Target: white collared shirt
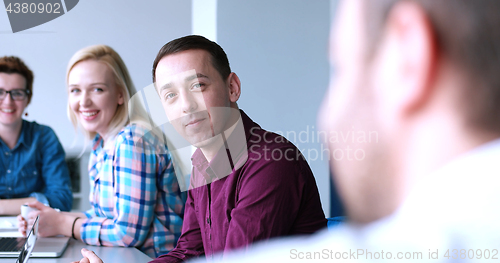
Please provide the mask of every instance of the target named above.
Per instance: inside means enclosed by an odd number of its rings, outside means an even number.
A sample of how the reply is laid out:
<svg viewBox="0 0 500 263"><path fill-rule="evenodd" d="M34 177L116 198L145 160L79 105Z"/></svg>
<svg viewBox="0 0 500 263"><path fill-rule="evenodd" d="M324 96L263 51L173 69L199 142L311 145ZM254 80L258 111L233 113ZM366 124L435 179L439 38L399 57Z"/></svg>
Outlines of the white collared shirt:
<svg viewBox="0 0 500 263"><path fill-rule="evenodd" d="M500 260L500 138L474 149L458 157L424 178L412 191L401 207L394 214L362 227L347 223L331 231L325 230L311 237L282 239L256 245L253 249L236 253L231 257L225 258L229 262L295 262L299 261L378 262L443 262L448 261L471 262L491 262Z"/></svg>

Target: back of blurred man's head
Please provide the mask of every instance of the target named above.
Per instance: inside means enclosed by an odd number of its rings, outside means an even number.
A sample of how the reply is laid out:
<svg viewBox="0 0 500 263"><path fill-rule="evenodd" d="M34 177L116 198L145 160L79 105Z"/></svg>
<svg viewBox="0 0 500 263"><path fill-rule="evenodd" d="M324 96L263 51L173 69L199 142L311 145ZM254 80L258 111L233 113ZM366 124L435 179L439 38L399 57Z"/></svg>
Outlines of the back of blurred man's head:
<svg viewBox="0 0 500 263"><path fill-rule="evenodd" d="M436 48L441 56L460 67L467 80L460 88L462 93L462 104L460 108L467 117L470 125L476 125L481 128L492 130L496 132L500 131L500 29L500 1L494 0L413 0L419 4L427 16L434 31ZM372 54L381 39L386 21L392 7L402 0L365 0L366 6L368 40Z"/></svg>
<svg viewBox="0 0 500 263"><path fill-rule="evenodd" d="M321 111L320 124L327 131L331 165L349 217L356 222L367 223L389 215L397 209L418 180L462 153L500 136L500 29L500 0L416 0L412 1L392 0L346 0L341 2L331 37L330 58L333 69L330 91Z"/></svg>

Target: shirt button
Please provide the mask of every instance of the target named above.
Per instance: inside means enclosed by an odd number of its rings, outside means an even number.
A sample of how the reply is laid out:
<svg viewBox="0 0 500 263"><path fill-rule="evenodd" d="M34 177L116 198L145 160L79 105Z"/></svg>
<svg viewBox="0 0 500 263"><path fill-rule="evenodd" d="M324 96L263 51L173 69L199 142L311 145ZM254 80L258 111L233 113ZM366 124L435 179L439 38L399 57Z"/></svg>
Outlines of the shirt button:
<svg viewBox="0 0 500 263"><path fill-rule="evenodd" d="M207 218L207 224L211 225L210 224L210 218Z"/></svg>
<svg viewBox="0 0 500 263"><path fill-rule="evenodd" d="M8 187L8 190L11 191L13 189L10 187Z"/></svg>
<svg viewBox="0 0 500 263"><path fill-rule="evenodd" d="M5 152L6 157L7 156L10 156L10 153L9 152Z"/></svg>
<svg viewBox="0 0 500 263"><path fill-rule="evenodd" d="M10 168L8 171L7 169L7 173L11 173L11 172Z"/></svg>

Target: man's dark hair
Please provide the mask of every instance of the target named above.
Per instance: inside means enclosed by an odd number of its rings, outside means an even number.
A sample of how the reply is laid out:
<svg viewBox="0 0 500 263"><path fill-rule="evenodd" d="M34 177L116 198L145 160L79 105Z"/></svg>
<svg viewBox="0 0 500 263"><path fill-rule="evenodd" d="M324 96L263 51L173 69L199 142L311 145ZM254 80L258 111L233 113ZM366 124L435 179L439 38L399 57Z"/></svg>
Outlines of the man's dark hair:
<svg viewBox="0 0 500 263"><path fill-rule="evenodd" d="M461 109L466 116L469 126L499 132L500 128L500 17L500 0L413 0L424 9L433 28L436 40L436 46L439 52L446 59L462 70L467 80L461 92ZM367 28L369 48L369 57L372 57L381 38L387 17L392 7L401 0L365 0L365 9L367 20Z"/></svg>
<svg viewBox="0 0 500 263"><path fill-rule="evenodd" d="M216 43L202 36L195 35L191 35L183 37L170 41L161 48L156 57L154 61L152 73L153 81L154 83L156 79L155 74L157 66L159 62L163 57L180 52L190 50L203 50L207 51L210 55L210 59L213 66L219 73L224 81L226 81L231 72L229 62L226 54L222 48Z"/></svg>
<svg viewBox="0 0 500 263"><path fill-rule="evenodd" d="M13 56L5 56L0 58L0 73L12 74L15 73L22 75L26 81L26 87L24 88L28 90L28 104L30 103L33 93L33 83L34 77L33 73L21 59L17 57Z"/></svg>

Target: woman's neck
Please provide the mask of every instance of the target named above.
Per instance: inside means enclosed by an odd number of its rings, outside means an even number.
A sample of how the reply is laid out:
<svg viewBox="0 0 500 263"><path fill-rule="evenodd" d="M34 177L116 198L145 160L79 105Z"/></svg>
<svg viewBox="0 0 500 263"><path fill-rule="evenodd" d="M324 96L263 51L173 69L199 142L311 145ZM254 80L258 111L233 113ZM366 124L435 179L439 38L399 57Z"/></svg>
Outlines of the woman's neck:
<svg viewBox="0 0 500 263"><path fill-rule="evenodd" d="M7 145L11 150L15 147L20 136L21 131L22 127L22 120L19 121L11 125L4 125L0 124L0 137Z"/></svg>

